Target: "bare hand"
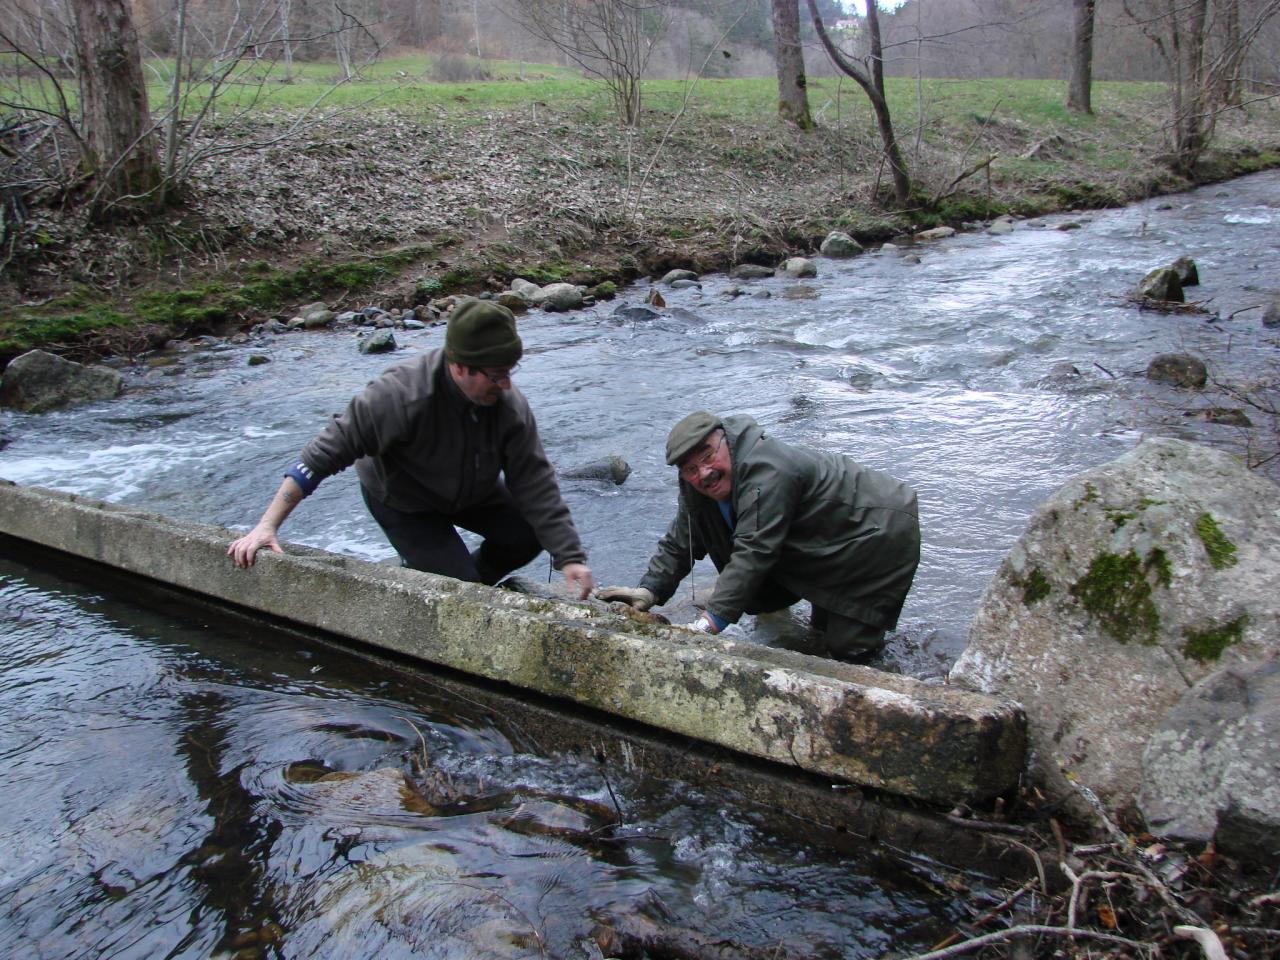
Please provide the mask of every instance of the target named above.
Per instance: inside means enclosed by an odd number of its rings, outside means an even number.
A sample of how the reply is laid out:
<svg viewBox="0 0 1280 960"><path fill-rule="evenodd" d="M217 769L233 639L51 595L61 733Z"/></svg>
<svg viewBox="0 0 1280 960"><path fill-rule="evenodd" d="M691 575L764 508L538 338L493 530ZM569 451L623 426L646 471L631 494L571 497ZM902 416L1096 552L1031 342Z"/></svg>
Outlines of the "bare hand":
<svg viewBox="0 0 1280 960"><path fill-rule="evenodd" d="M234 541L228 548L227 555L232 557L237 567L248 568L254 564L257 551L265 547L276 553L284 554L278 541L275 528L260 524L244 536Z"/></svg>
<svg viewBox="0 0 1280 960"><path fill-rule="evenodd" d="M561 571L565 579L566 583L577 587L578 591L577 599L587 599L594 585L592 572L587 565L580 563L569 563L564 565Z"/></svg>
<svg viewBox="0 0 1280 960"><path fill-rule="evenodd" d="M646 611L656 603L656 597L649 589L641 587L633 588L615 586L601 587L595 594L597 599L605 601L616 601L625 603L640 611Z"/></svg>

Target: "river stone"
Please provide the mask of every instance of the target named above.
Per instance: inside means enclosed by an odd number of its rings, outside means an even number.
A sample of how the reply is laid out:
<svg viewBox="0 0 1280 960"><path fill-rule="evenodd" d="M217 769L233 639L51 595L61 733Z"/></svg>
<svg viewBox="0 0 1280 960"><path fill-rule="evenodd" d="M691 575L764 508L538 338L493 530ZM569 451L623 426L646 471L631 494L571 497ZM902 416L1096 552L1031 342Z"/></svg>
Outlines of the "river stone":
<svg viewBox="0 0 1280 960"><path fill-rule="evenodd" d="M247 366L256 366L268 364L271 362L271 358L263 354L250 354L247 360Z"/></svg>
<svg viewBox="0 0 1280 960"><path fill-rule="evenodd" d="M118 397L123 392L124 382L121 373L103 366L80 364L41 350L32 350L13 359L5 368L0 386L0 404L23 412L40 413Z"/></svg>
<svg viewBox="0 0 1280 960"><path fill-rule="evenodd" d="M1168 302L1184 302L1185 298L1177 272L1170 267L1162 267L1151 271L1139 283L1135 290L1136 296L1140 298Z"/></svg>
<svg viewBox="0 0 1280 960"><path fill-rule="evenodd" d="M500 292L493 297L495 302L511 311L514 314L520 314L524 313L528 310L529 304L525 298L516 292L508 290Z"/></svg>
<svg viewBox="0 0 1280 960"><path fill-rule="evenodd" d="M775 275L775 269L752 263L743 263L735 266L729 272L730 277L736 279L759 279L770 278Z"/></svg>
<svg viewBox="0 0 1280 960"><path fill-rule="evenodd" d="M991 235L1005 235L1014 232L1014 224L1011 220L1000 218L993 222L987 227L986 232Z"/></svg>
<svg viewBox="0 0 1280 960"><path fill-rule="evenodd" d="M677 281L697 281L699 276L696 272L685 269L672 269L665 274L661 279L661 283L667 285L671 285Z"/></svg>
<svg viewBox="0 0 1280 960"><path fill-rule="evenodd" d="M662 316L660 312L648 306L640 305L625 305L620 305L613 311L612 316L631 322L644 322L656 320Z"/></svg>
<svg viewBox="0 0 1280 960"><path fill-rule="evenodd" d="M820 247L820 253L824 256L831 258L847 258L855 256L863 252L863 247L848 234L838 231L831 231L823 241Z"/></svg>
<svg viewBox="0 0 1280 960"><path fill-rule="evenodd" d="M1264 313L1261 321L1263 326L1269 328L1280 328L1280 300L1273 300L1267 307Z"/></svg>
<svg viewBox="0 0 1280 960"><path fill-rule="evenodd" d="M521 298L527 303L532 303L540 295L542 288L538 285L522 278L516 278L511 281L510 288L511 292Z"/></svg>
<svg viewBox="0 0 1280 960"><path fill-rule="evenodd" d="M1166 715L1143 752L1139 805L1151 831L1158 836L1200 841L1217 838L1219 851L1280 864L1280 752L1274 748L1280 741L1280 661L1275 659L1220 669L1191 688Z"/></svg>
<svg viewBox="0 0 1280 960"><path fill-rule="evenodd" d="M622 485L630 474L631 469L628 463L621 457L617 455L611 455L605 458L569 468L561 472L561 476L568 479L585 479L610 481L616 485Z"/></svg>
<svg viewBox="0 0 1280 960"><path fill-rule="evenodd" d="M376 354L394 351L398 346L391 330L378 330L366 338L360 341L358 349L361 354Z"/></svg>
<svg viewBox="0 0 1280 960"><path fill-rule="evenodd" d="M791 277L797 278L816 277L818 272L816 265L809 259L802 257L792 257L780 264L780 270Z"/></svg>
<svg viewBox="0 0 1280 960"><path fill-rule="evenodd" d="M341 820L344 815L359 820L408 812L435 815L437 811L408 779L402 770L395 768L380 768L370 771L340 771L327 774L303 787L311 805L321 807L318 813L326 819Z"/></svg>
<svg viewBox="0 0 1280 960"><path fill-rule="evenodd" d="M1198 267L1193 259L1187 256L1182 256L1175 260L1169 267L1177 274L1181 287L1186 287L1199 285Z"/></svg>
<svg viewBox="0 0 1280 960"><path fill-rule="evenodd" d="M972 624L967 647L951 671L950 681L1019 700L1027 710L1036 778L1055 799L1074 799L1074 791L1059 767L1067 768L1116 810L1135 800L1143 753L1157 726L1194 683L1223 667L1280 655L1280 489L1223 452L1181 440L1151 438L1120 458L1069 480L1035 511L1021 540L1011 549L985 593Z"/></svg>
<svg viewBox="0 0 1280 960"><path fill-rule="evenodd" d="M1208 376L1206 364L1198 358L1188 354L1172 353L1158 355L1150 361L1145 374L1147 379L1157 382L1193 389L1201 389L1206 385Z"/></svg>
<svg viewBox="0 0 1280 960"><path fill-rule="evenodd" d="M915 239L922 241L928 241L944 239L954 236L956 232L955 229L949 226L940 226L919 232L915 235Z"/></svg>
<svg viewBox="0 0 1280 960"><path fill-rule="evenodd" d="M583 306L583 291L581 287L567 283L554 283L542 288L539 300L541 306L545 311L554 312L562 312L579 308Z"/></svg>
<svg viewBox="0 0 1280 960"><path fill-rule="evenodd" d="M790 300L798 300L817 299L820 295L818 290L812 286L796 284L786 287L782 292L782 298Z"/></svg>

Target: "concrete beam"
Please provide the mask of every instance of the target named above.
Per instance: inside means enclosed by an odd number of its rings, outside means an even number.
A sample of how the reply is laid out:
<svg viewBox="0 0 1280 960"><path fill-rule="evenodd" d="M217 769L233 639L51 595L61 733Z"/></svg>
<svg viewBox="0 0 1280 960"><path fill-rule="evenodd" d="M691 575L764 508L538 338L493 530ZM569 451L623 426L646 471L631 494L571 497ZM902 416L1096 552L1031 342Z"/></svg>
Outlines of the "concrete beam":
<svg viewBox="0 0 1280 960"><path fill-rule="evenodd" d="M830 778L937 803L978 802L1013 789L1025 763L1026 721L1018 705L992 697L786 651L620 618L588 604L543 599L291 545L284 557L264 552L251 570L237 570L225 554L233 533L220 527L168 518L109 503L0 481L0 533L185 589L230 604L460 671L582 704L614 715Z"/></svg>

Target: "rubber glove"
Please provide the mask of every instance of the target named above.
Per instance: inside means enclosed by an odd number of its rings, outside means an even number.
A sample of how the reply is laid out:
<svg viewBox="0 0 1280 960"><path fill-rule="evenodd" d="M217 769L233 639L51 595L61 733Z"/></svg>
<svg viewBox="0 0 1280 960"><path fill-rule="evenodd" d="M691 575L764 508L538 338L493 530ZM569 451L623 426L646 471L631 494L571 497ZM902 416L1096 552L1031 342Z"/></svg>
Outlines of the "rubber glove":
<svg viewBox="0 0 1280 960"><path fill-rule="evenodd" d="M646 611L656 603L656 597L649 589L641 587L632 588L617 586L608 586L597 589L594 595L597 599L605 601L619 601L627 604L640 611Z"/></svg>

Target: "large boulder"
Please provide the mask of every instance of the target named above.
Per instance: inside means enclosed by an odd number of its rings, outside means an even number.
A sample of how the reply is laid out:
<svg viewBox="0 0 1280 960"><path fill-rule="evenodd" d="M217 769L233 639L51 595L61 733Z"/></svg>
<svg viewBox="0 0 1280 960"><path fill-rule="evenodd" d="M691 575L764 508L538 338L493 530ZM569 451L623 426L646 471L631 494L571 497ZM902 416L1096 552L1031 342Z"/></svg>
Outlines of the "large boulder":
<svg viewBox="0 0 1280 960"><path fill-rule="evenodd" d="M5 368L0 389L0 404L25 412L39 413L117 397L124 391L123 376L117 371L98 365L83 365L40 350L32 350L13 359Z"/></svg>
<svg viewBox="0 0 1280 960"><path fill-rule="evenodd" d="M1158 726L1193 685L1218 669L1277 656L1280 643L1280 488L1248 470L1226 453L1176 439L1150 439L1117 460L1072 478L1035 512L1024 535L1010 551L984 595L972 625L968 645L951 672L950 681L1017 699L1027 710L1036 779L1057 799L1074 799L1075 792L1062 771L1068 770L1116 810L1131 808L1138 788L1142 755Z"/></svg>
<svg viewBox="0 0 1280 960"><path fill-rule="evenodd" d="M1200 841L1215 839L1219 850L1251 860L1280 863L1280 752L1274 748L1280 740L1280 659L1221 669L1191 688L1165 718L1147 745L1142 762L1142 782L1138 801L1146 821L1157 835Z"/></svg>

